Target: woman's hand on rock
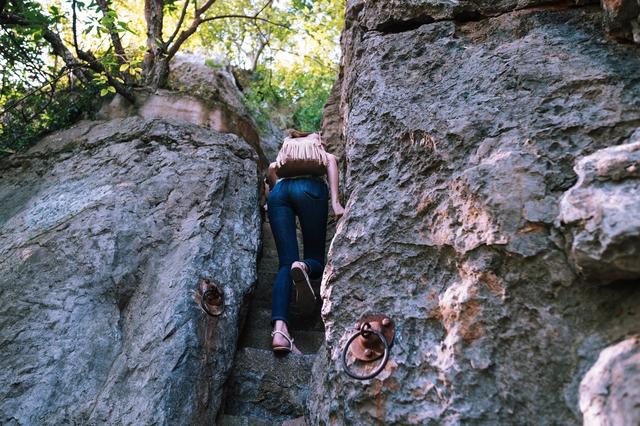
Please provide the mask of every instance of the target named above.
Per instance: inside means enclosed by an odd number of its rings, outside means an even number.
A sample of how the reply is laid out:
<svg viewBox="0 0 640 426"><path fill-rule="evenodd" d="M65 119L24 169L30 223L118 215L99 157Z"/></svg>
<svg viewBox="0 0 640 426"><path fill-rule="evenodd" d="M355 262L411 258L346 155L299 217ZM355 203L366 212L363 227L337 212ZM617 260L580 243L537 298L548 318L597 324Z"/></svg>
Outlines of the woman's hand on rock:
<svg viewBox="0 0 640 426"><path fill-rule="evenodd" d="M340 203L333 203L333 205L332 205L334 213L337 219L339 219L343 216L344 212L344 209Z"/></svg>

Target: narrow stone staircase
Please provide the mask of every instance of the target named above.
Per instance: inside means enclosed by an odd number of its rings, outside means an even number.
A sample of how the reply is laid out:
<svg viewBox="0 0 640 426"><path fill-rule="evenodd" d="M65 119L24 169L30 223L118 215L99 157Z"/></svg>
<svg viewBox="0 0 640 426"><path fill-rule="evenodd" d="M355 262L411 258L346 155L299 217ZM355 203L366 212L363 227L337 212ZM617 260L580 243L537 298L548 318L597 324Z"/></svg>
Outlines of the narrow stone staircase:
<svg viewBox="0 0 640 426"><path fill-rule="evenodd" d="M235 357L234 366L226 385L222 413L218 420L218 426L305 425L304 412L312 366L316 353L324 340L324 330L320 315L320 304L318 303L313 313L302 314L293 305L290 310L290 331L298 348L302 351L304 355L289 354L283 357L275 356L271 350L271 287L278 268L277 252L268 221L263 222L263 253L258 266L258 284L255 290L238 344L238 350ZM328 243L334 234L331 217L327 234ZM312 283L318 295L320 281ZM299 247L301 239L299 234Z"/></svg>

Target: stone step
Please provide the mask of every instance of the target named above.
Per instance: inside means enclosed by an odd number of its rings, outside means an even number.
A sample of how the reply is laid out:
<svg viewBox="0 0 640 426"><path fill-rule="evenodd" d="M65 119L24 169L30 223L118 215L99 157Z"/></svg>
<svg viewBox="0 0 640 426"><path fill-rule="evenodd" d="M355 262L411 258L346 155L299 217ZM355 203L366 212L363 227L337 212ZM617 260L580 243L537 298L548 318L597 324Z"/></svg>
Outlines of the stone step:
<svg viewBox="0 0 640 426"><path fill-rule="evenodd" d="M301 331L314 331L324 333L324 326L319 311L319 307L317 312L314 311L311 315L303 315L292 307L290 310L290 318L288 323L290 331L294 333ZM271 329L271 308L257 307L251 304L245 320L243 331L248 331L253 328L258 329Z"/></svg>
<svg viewBox="0 0 640 426"><path fill-rule="evenodd" d="M233 369L225 386L225 401L222 410L224 414L219 419L218 424L224 426L275 425L306 426L303 416L314 355L298 355L290 354L283 357L274 355L271 349L271 290L278 268L278 255L268 223L263 222L263 245L262 254L258 267L258 284L251 296L251 301L239 341ZM316 353L324 339L324 326L320 317L321 303L319 299L313 312L302 312L292 303L289 322L290 331L299 349L305 353ZM311 283L319 295L320 280L316 280ZM328 242L333 234L332 227L328 233Z"/></svg>
<svg viewBox="0 0 640 426"><path fill-rule="evenodd" d="M262 419L252 417L235 415L222 415L217 422L217 426L265 426L280 425L281 422L275 422L266 421Z"/></svg>
<svg viewBox="0 0 640 426"><path fill-rule="evenodd" d="M268 321L263 327L246 327L241 334L238 344L238 348L252 348L270 350L272 338L271 335L271 328ZM305 330L291 330L290 332L298 349L306 354L315 354L323 343L324 335L323 331Z"/></svg>
<svg viewBox="0 0 640 426"><path fill-rule="evenodd" d="M273 422L253 417L229 415L224 415L216 422L217 426L308 426L304 418L305 417L300 417L286 420L282 422L277 421Z"/></svg>
<svg viewBox="0 0 640 426"><path fill-rule="evenodd" d="M284 421L281 426L308 426L304 417L299 417L294 419L286 420Z"/></svg>
<svg viewBox="0 0 640 426"><path fill-rule="evenodd" d="M274 424L298 418L304 415L304 408L308 393L308 384L315 355L297 355L291 354L281 357L275 355L269 350L250 348L242 348L237 351L232 372L226 384L224 411L224 415L253 417Z"/></svg>
<svg viewBox="0 0 640 426"><path fill-rule="evenodd" d="M258 282L256 287L253 291L253 304L263 307L270 307L272 298L272 288L273 282L275 278L275 273L260 271L259 269L258 274Z"/></svg>

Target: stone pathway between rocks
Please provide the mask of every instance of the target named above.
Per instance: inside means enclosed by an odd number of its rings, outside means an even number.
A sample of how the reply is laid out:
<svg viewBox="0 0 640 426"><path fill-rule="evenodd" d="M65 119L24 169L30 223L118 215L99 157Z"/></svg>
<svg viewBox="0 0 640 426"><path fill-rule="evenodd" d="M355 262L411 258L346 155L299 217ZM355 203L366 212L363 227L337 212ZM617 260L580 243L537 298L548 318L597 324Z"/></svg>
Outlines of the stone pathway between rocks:
<svg viewBox="0 0 640 426"><path fill-rule="evenodd" d="M305 355L289 354L285 357L276 357L271 350L271 328L270 323L271 301L271 287L278 268L277 252L268 221L263 223L263 253L258 266L258 284L253 296L240 338L232 372L226 384L222 413L218 420L218 426L305 425L304 412L312 366L317 352L324 339L324 328L321 320L319 303L311 316L302 316L292 305L290 319L290 330L297 346ZM315 291L319 294L320 281L313 283ZM333 236L331 222L327 236Z"/></svg>

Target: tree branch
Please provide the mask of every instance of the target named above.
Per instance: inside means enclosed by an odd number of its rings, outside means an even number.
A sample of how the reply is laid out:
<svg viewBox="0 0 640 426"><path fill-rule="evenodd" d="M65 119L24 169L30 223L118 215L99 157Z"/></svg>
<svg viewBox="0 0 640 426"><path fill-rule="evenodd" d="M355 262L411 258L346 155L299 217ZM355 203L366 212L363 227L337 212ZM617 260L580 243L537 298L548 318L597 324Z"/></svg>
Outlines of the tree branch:
<svg viewBox="0 0 640 426"><path fill-rule="evenodd" d="M221 19L233 18L254 20L255 21L259 21L267 23L287 29L290 29L290 27L284 24L276 22L263 18L257 16L234 14L229 14L225 15L221 15L205 18L201 20L201 23L208 22Z"/></svg>
<svg viewBox="0 0 640 426"><path fill-rule="evenodd" d="M12 61L16 62L20 61L25 67L35 74L44 74L53 79L54 75L43 68L41 63L35 62L33 58L26 52L25 52L13 33L5 28L1 28L5 36L7 36L15 49L10 49L9 46L0 46L0 54L4 56Z"/></svg>
<svg viewBox="0 0 640 426"><path fill-rule="evenodd" d="M169 46L173 41L177 35L184 21L190 0L185 0L178 23L174 31L168 40L165 44L165 46Z"/></svg>
<svg viewBox="0 0 640 426"><path fill-rule="evenodd" d="M128 60L125 51L122 44L120 36L115 29L114 25L112 24L107 27L117 59L119 64L123 64L129 61ZM109 6L108 0L95 0L104 17L108 17L109 13L114 12Z"/></svg>
<svg viewBox="0 0 640 426"><path fill-rule="evenodd" d="M251 71L254 72L256 71L260 57L267 45L269 45L269 39L265 38L260 38L260 42L257 50L253 52L253 56L252 60Z"/></svg>
<svg viewBox="0 0 640 426"><path fill-rule="evenodd" d="M54 54L62 58L66 65L74 70L73 73L81 81L87 82L91 79L91 75L86 70L82 69L81 64L66 46L58 34L57 34L48 28L43 28L43 37L49 44L52 48Z"/></svg>
<svg viewBox="0 0 640 426"><path fill-rule="evenodd" d="M270 48L270 42L271 28L268 29L269 33L265 34L262 29L258 22L254 21L253 24L257 30L259 35L259 46L257 51L252 52L254 56L251 69L253 73L257 68L259 59L263 52L268 45Z"/></svg>
<svg viewBox="0 0 640 426"><path fill-rule="evenodd" d="M135 104L135 98L129 89L113 77L106 69L103 64L99 62L95 56L89 52L82 51L76 44L77 40L74 40L77 55L77 59L66 46L58 34L54 32L49 28L40 23L32 23L20 16L16 15L2 15L0 18L0 24L12 25L24 27L39 27L42 31L42 36L50 45L55 55L61 57L64 61L68 68L73 70L74 75L82 81L87 82L91 80L92 76L87 67L95 72L104 73L107 77L109 84L113 86L117 92L131 102ZM86 65L80 62L79 60L86 62Z"/></svg>
<svg viewBox="0 0 640 426"><path fill-rule="evenodd" d="M36 88L29 91L21 97L14 101L10 101L10 104L0 113L0 117L4 115L11 110L16 108L19 104L29 97L38 92L44 90L48 86L54 87L55 83L56 83L66 75L72 71L64 68L59 71L58 75L51 80Z"/></svg>
<svg viewBox="0 0 640 426"><path fill-rule="evenodd" d="M260 15L264 10L272 4L273 0L268 0L263 6L255 15L256 16Z"/></svg>
<svg viewBox="0 0 640 426"><path fill-rule="evenodd" d="M76 0L72 0L72 29L73 43L75 50L77 56L79 56L79 49L77 37L77 21L76 4Z"/></svg>
<svg viewBox="0 0 640 426"><path fill-rule="evenodd" d="M101 62L90 52L79 50L78 53L78 57L87 63L90 68L96 72L105 74L110 85L114 87L117 93L118 93L124 97L132 103L135 103L135 98L133 94L128 87L123 84L119 81L114 78L107 70Z"/></svg>
<svg viewBox="0 0 640 426"><path fill-rule="evenodd" d="M166 48L166 58L169 62L175 55L186 40L195 33L200 25L205 22L210 22L216 20L232 18L243 19L265 22L274 25L289 29L289 27L283 24L271 21L267 19L257 16L261 13L271 4L273 0L268 0L254 15L232 14L227 14L203 18L200 16L212 7L216 0L208 0L199 8L197 7L196 0L194 0L195 12L194 18L188 28L180 32L176 39L174 32L169 42L165 44ZM182 12L186 10L186 5ZM172 45L169 44L173 41ZM176 31L180 28L178 27Z"/></svg>
<svg viewBox="0 0 640 426"><path fill-rule="evenodd" d="M81 65L57 34L47 27L43 27L42 24L30 22L21 16L13 14L7 14L3 15L0 15L0 24L9 26L30 27L40 27L42 30L42 37L48 42L52 49L54 54L62 58L67 66L74 70L74 75L82 81L88 81L91 77L90 75L81 69Z"/></svg>
<svg viewBox="0 0 640 426"><path fill-rule="evenodd" d="M183 44L189 37L195 33L199 26L204 21L201 17L202 14L212 7L217 0L208 0L199 8L197 7L196 0L194 0L195 14L194 18L189 27L185 30L181 31L171 47L167 42L167 56L166 60L169 61L173 58Z"/></svg>
<svg viewBox="0 0 640 426"><path fill-rule="evenodd" d="M162 40L163 16L163 0L145 0L144 9L145 20L147 25L147 37L146 44L147 48L143 62L143 73L147 81L151 76L152 70L161 53L164 48L164 44Z"/></svg>
<svg viewBox="0 0 640 426"><path fill-rule="evenodd" d="M203 6L199 8L196 9L196 18L197 18L209 9L217 0L207 0Z"/></svg>
<svg viewBox="0 0 640 426"><path fill-rule="evenodd" d="M175 55L183 43L194 33L195 33L198 27L202 22L202 21L199 17L195 17L190 26L185 30L181 31L179 35L172 46L169 47L167 51L167 61L170 61Z"/></svg>

